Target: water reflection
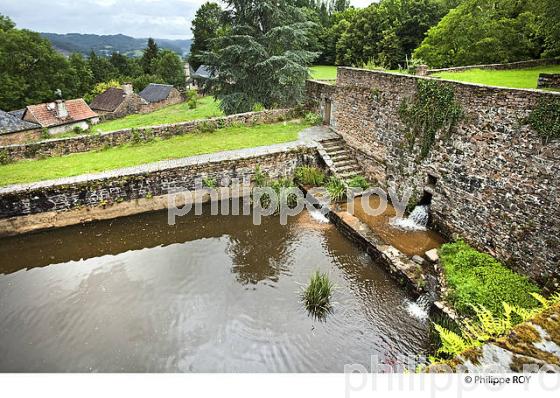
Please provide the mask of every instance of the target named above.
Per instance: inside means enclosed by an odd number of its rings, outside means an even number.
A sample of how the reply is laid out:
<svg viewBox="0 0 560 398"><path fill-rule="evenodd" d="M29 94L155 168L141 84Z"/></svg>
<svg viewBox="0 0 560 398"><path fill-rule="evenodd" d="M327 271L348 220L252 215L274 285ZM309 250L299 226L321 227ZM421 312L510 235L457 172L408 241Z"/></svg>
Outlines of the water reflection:
<svg viewBox="0 0 560 398"><path fill-rule="evenodd" d="M332 225L318 223L304 213L283 227L275 218L264 219L260 227L253 226L250 217L202 216L181 218L175 227L166 226L166 213L152 213L123 219L68 228L0 241L1 270L0 285L0 371L153 372L341 372L346 363L359 363L369 367L372 354L393 362L401 355L415 355L426 348L427 325L406 312L407 296L369 257L338 233ZM309 317L298 292L316 270L329 273L336 287L332 297L333 311L322 323Z"/></svg>

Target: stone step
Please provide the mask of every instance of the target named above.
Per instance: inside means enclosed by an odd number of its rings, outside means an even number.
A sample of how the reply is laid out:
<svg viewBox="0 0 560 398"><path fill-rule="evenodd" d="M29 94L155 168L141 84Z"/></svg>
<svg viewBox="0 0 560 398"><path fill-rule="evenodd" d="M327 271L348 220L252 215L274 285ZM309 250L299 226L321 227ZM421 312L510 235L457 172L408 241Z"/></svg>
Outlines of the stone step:
<svg viewBox="0 0 560 398"><path fill-rule="evenodd" d="M353 170L360 171L360 168L358 164L357 163L353 163L351 164L339 166L335 164L335 168L337 172L344 172Z"/></svg>
<svg viewBox="0 0 560 398"><path fill-rule="evenodd" d="M348 150L346 148L342 147L333 147L329 148L323 149L326 150L324 151L330 154L337 152L348 152Z"/></svg>
<svg viewBox="0 0 560 398"><path fill-rule="evenodd" d="M352 165L356 167L360 167L359 166L355 159L354 159L348 158L350 159L340 160L334 160L333 158L333 162L336 169L340 169L339 168Z"/></svg>
<svg viewBox="0 0 560 398"><path fill-rule="evenodd" d="M344 180L349 180L354 177L360 174L359 172L344 172L342 173L338 173L339 177L343 179Z"/></svg>
<svg viewBox="0 0 560 398"><path fill-rule="evenodd" d="M347 156L351 156L351 155L346 149L340 148L342 149L338 149L331 151L325 151L330 157L344 155Z"/></svg>
<svg viewBox="0 0 560 398"><path fill-rule="evenodd" d="M330 140L322 141L321 144L324 147L328 147L336 145L344 145L344 142L340 139L334 139Z"/></svg>

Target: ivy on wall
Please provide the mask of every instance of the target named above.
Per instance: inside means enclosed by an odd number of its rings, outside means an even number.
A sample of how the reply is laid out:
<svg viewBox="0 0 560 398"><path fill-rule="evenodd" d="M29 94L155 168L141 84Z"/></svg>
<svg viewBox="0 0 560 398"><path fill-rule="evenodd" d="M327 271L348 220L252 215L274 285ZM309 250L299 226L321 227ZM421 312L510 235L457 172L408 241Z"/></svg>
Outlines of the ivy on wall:
<svg viewBox="0 0 560 398"><path fill-rule="evenodd" d="M464 113L461 107L455 100L455 95L452 87L443 83L431 80L417 80L417 93L415 97L411 99L405 98L401 103L399 110L399 117L407 127L407 131L405 137L409 144L410 150L413 149L417 141L419 141L420 147L420 158L423 159L429 154L430 150L436 139L436 134L441 130L447 137L461 119Z"/></svg>
<svg viewBox="0 0 560 398"><path fill-rule="evenodd" d="M555 139L560 139L560 98L541 98L536 108L533 110L528 119L530 124L540 135L545 143Z"/></svg>

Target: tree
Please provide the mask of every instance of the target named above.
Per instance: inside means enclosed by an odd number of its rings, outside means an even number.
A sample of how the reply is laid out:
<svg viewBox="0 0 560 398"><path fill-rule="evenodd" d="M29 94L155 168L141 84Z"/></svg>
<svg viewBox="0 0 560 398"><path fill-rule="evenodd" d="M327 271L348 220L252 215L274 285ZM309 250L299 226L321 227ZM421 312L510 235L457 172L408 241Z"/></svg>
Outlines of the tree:
<svg viewBox="0 0 560 398"><path fill-rule="evenodd" d="M165 83L177 86L184 86L185 84L184 66L179 56L174 52L170 50L162 50L157 60L154 61L154 70L156 74L162 78Z"/></svg>
<svg viewBox="0 0 560 398"><path fill-rule="evenodd" d="M113 67L116 69L119 76L132 76L129 60L126 56L116 52L113 52L109 60Z"/></svg>
<svg viewBox="0 0 560 398"><path fill-rule="evenodd" d="M110 88L119 88L121 87L121 83L117 80L108 80L110 81L98 83L94 86L89 93L86 94L84 98L88 103L92 102L95 97Z"/></svg>
<svg viewBox="0 0 560 398"><path fill-rule="evenodd" d="M0 109L10 110L24 107L30 103L37 103L55 99L55 91L60 89L65 96L72 88L68 82L69 65L66 59L54 50L49 41L43 38L37 33L26 30L17 29L9 18L0 16Z"/></svg>
<svg viewBox="0 0 560 398"><path fill-rule="evenodd" d="M118 71L111 63L107 58L98 56L93 50L90 54L88 61L89 67L93 75L93 80L95 84L109 81L118 77Z"/></svg>
<svg viewBox="0 0 560 398"><path fill-rule="evenodd" d="M538 38L537 17L531 10L529 0L464 0L458 7L452 10L434 27L430 29L426 38L415 52L414 55L423 59L432 67L444 67L477 64L510 62L538 58L542 52L542 44Z"/></svg>
<svg viewBox="0 0 560 398"><path fill-rule="evenodd" d="M538 19L536 21L536 27L539 37L544 41L544 53L541 55L545 58L560 56L560 7L557 0L536 0L532 2L533 6L532 10L538 15Z"/></svg>
<svg viewBox="0 0 560 398"><path fill-rule="evenodd" d="M209 82L209 88L214 95L221 100L221 106L226 114L250 111L258 102L268 108L278 106L292 106L303 101L305 81L308 76L308 64L318 55L305 49L310 40L309 32L313 24L305 20L304 13L289 0L227 0L232 25L231 30L223 36L215 39L213 48L202 56L204 61L213 71L213 77Z"/></svg>
<svg viewBox="0 0 560 398"><path fill-rule="evenodd" d="M81 97L92 90L94 83L94 77L87 60L79 53L74 53L69 56L70 73L73 89L71 95L73 97Z"/></svg>
<svg viewBox="0 0 560 398"><path fill-rule="evenodd" d="M219 5L213 2L206 2L197 11L193 20L191 30L193 34L193 40L190 51L189 62L195 70L201 65L201 55L205 52L211 50L211 43L213 39L217 38L222 31L225 24L226 18L224 12Z"/></svg>
<svg viewBox="0 0 560 398"><path fill-rule="evenodd" d="M372 62L386 68L395 69L404 65L406 59L422 41L428 29L436 24L445 15L447 8L441 4L441 0L383 0L379 3L372 5L355 13L349 22L348 29L340 35L340 39L337 43L337 63L341 64L360 65L368 62Z"/></svg>
<svg viewBox="0 0 560 398"><path fill-rule="evenodd" d="M157 60L159 53L159 49L154 39L149 37L147 46L145 50L141 59L141 64L145 74L154 74L153 64L155 60Z"/></svg>

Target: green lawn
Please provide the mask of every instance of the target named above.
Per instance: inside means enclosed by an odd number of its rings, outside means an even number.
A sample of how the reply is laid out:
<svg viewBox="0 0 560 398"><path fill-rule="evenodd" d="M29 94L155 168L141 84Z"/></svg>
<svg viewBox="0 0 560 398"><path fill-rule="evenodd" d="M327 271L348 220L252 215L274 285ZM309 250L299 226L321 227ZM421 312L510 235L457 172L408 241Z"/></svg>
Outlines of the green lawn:
<svg viewBox="0 0 560 398"><path fill-rule="evenodd" d="M252 126L230 127L218 130L213 133L195 133L178 136L165 140L157 140L142 144L129 144L103 150L37 160L25 160L10 164L0 166L0 186L59 178L103 171L158 161L192 156L229 150L261 146L298 140L298 133L308 125L294 121L280 123Z"/></svg>
<svg viewBox="0 0 560 398"><path fill-rule="evenodd" d="M330 66L318 65L310 67L311 78L317 80L335 80L337 76L337 66Z"/></svg>
<svg viewBox="0 0 560 398"><path fill-rule="evenodd" d="M536 88L539 74L542 73L560 73L560 65L552 66L513 70L498 71L490 70L475 69L462 72L440 72L431 76L439 77L444 79L482 84L501 87L518 88Z"/></svg>
<svg viewBox="0 0 560 398"><path fill-rule="evenodd" d="M218 102L212 97L209 96L198 99L198 104L196 109L189 109L186 102L165 107L151 113L130 115L123 118L105 122L94 126L93 131L96 132L102 131L103 132L114 131L129 128L137 128L165 124L169 124L188 121L192 120L209 118L223 115Z"/></svg>

